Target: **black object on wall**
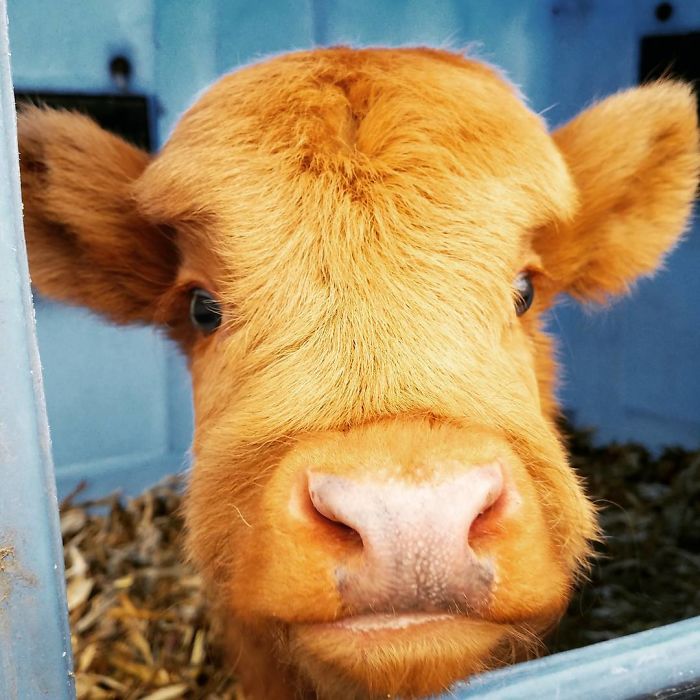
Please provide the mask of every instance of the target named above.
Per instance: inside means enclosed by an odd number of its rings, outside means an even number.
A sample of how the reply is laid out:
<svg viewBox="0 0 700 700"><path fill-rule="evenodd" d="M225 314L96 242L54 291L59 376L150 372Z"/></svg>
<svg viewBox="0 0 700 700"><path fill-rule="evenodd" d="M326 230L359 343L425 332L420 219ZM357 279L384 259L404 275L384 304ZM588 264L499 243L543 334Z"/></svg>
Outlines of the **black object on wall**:
<svg viewBox="0 0 700 700"><path fill-rule="evenodd" d="M697 84L700 79L700 31L694 33L646 36L642 38L640 47L639 82L643 83L652 81L664 77L670 77L679 78Z"/></svg>
<svg viewBox="0 0 700 700"><path fill-rule="evenodd" d="M150 151L152 147L152 135L150 113L150 102L148 97L133 95L61 93L20 91L15 92L16 104L29 103L80 112L88 115L104 128L121 136L135 145Z"/></svg>

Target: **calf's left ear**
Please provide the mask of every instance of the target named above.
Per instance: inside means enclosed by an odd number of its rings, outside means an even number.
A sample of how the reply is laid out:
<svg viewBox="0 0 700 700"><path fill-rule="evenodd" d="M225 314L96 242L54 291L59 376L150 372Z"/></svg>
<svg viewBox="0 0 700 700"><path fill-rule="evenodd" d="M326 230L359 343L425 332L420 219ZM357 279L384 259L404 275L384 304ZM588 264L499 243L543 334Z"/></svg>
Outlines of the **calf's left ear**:
<svg viewBox="0 0 700 700"><path fill-rule="evenodd" d="M690 86L679 82L663 81L617 94L593 106L553 133L553 137L564 157L579 192L579 207L575 218L553 230L543 231L535 238L535 246L549 274L561 289L581 299L599 301L626 291L633 280L654 271L685 229L695 195L699 163L696 100Z"/></svg>

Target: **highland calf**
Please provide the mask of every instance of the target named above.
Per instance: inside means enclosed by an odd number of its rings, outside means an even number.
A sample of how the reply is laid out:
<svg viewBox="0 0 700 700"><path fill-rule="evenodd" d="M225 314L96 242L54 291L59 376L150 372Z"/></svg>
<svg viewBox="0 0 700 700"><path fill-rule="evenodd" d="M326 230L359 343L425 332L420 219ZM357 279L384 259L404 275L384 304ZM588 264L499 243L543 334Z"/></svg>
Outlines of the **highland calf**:
<svg viewBox="0 0 700 700"><path fill-rule="evenodd" d="M26 232L33 282L43 294L88 307L118 323L155 323L179 343L192 368L196 422L186 517L189 555L205 577L236 670L250 699L416 697L440 691L478 671L526 657L562 614L597 531L593 509L567 459L555 426L554 365L551 343L541 329L544 314L561 292L597 302L626 291L635 278L653 271L684 229L694 194L698 164L695 100L687 86L667 81L624 92L597 104L552 135L494 69L455 54L425 49L363 50L339 48L291 54L242 69L220 80L185 114L161 153L152 158L76 114L31 108L21 113L19 127Z"/></svg>

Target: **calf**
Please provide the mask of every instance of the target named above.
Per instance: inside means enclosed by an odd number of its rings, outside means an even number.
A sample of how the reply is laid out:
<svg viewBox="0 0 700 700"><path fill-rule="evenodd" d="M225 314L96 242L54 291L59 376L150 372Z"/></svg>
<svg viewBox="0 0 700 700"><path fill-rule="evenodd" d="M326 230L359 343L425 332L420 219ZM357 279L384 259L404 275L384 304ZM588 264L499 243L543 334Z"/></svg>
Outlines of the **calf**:
<svg viewBox="0 0 700 700"><path fill-rule="evenodd" d="M19 123L26 233L33 281L44 294L90 308L117 323L157 323L190 359L196 422L186 514L188 553L207 581L233 666L250 698L315 698L416 697L440 691L473 673L529 656L562 613L596 535L595 514L557 436L552 344L542 330L543 315L560 292L596 302L626 291L635 278L653 271L684 228L694 194L698 164L695 101L688 86L668 81L624 92L597 104L552 134L494 69L453 53L424 49L364 50L337 48L292 54L250 66L221 79L185 114L161 153L152 158L76 114L28 108Z"/></svg>

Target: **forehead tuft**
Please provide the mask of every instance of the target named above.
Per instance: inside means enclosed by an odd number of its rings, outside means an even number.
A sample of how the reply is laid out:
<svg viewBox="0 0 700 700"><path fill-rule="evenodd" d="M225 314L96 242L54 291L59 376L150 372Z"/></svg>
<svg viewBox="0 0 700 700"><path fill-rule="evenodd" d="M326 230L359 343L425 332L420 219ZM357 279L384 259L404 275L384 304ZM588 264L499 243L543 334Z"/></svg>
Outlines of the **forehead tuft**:
<svg viewBox="0 0 700 700"><path fill-rule="evenodd" d="M175 218L228 205L220 199L253 179L293 180L308 192L320 183L358 201L373 198L379 185L426 192L439 183L445 195L461 197L458 180L471 183L474 196L484 183L501 186L485 188L492 209L499 191L518 205L522 226L535 226L543 220L568 216L573 205L573 189L565 165L540 119L522 104L513 87L488 66L453 53L430 49L366 49L332 48L290 54L241 69L220 79L185 115L144 180L140 198L156 217Z"/></svg>
<svg viewBox="0 0 700 700"><path fill-rule="evenodd" d="M244 131L254 136L257 146L275 152L289 148L287 155L300 160L300 166L321 171L354 169L359 176L364 172L388 171L395 167L402 150L430 135L434 146L451 137L465 136L471 140L478 134L498 140L504 108L516 106L511 86L501 80L487 67L454 54L425 49L405 50L355 50L339 48L290 55L250 67L224 78L195 106L190 115L198 131L204 122L232 113L244 123ZM222 143L228 138L225 128L219 135Z"/></svg>
<svg viewBox="0 0 700 700"><path fill-rule="evenodd" d="M160 175L167 171L183 180L191 180L187 163L200 162L212 176L233 177L246 168L246 160L266 158L277 165L276 174L288 177L309 173L339 175L342 184L356 186L363 180L375 181L412 171L418 178L456 172L467 177L493 176L507 179L514 191L523 186L530 191L537 190L537 180L553 183L544 189L539 206L565 212L571 205L571 188L565 168L540 119L522 104L513 88L488 66L453 53L431 49L366 49L332 48L289 54L236 71L222 78L185 114L155 165ZM201 181L192 183L187 203L199 198L211 202L212 191Z"/></svg>

